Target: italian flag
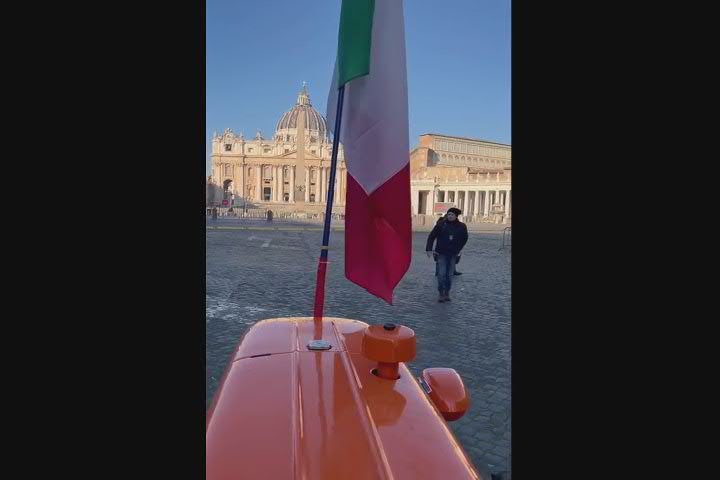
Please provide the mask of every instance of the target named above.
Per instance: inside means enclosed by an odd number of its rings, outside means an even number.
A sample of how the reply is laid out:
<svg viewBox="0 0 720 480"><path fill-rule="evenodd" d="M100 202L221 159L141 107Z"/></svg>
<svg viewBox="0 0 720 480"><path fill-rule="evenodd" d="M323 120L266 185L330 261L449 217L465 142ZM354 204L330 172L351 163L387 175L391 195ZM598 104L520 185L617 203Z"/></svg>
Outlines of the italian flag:
<svg viewBox="0 0 720 480"><path fill-rule="evenodd" d="M345 275L348 279L392 305L392 292L410 266L412 244L408 131L408 101L403 12L402 0L342 0L337 57L327 108L328 125L334 131L339 87L345 86L339 139L343 146L347 170Z"/></svg>

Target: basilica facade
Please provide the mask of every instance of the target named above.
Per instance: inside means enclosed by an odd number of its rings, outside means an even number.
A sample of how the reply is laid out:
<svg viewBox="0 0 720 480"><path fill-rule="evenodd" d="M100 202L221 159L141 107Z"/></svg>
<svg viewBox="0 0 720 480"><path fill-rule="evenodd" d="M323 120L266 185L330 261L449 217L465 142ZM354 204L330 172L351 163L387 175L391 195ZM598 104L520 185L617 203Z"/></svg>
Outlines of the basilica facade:
<svg viewBox="0 0 720 480"><path fill-rule="evenodd" d="M272 210L277 213L318 215L325 212L332 148L325 117L312 107L307 87L303 85L295 105L281 116L271 138L264 138L260 131L250 140L227 129L221 134L215 133L212 139L212 174L208 180L207 205L242 207L246 209ZM452 205L463 210L463 221L487 221L509 223L511 218L511 146L484 140L429 133L420 136L418 145L410 152L411 192L412 216L435 217L442 214ZM338 163L334 192L333 213L342 214L345 210L347 177L342 145L338 153Z"/></svg>
<svg viewBox="0 0 720 480"><path fill-rule="evenodd" d="M282 115L271 138L264 138L259 131L251 140L226 128L222 135L215 133L212 140L212 174L210 180L211 186L208 203L239 206L250 208L268 208L276 212L320 213L325 211L332 149L325 117L312 107L307 87L303 85L295 105ZM339 149L333 206L333 213L343 213L346 199L346 168L342 148Z"/></svg>

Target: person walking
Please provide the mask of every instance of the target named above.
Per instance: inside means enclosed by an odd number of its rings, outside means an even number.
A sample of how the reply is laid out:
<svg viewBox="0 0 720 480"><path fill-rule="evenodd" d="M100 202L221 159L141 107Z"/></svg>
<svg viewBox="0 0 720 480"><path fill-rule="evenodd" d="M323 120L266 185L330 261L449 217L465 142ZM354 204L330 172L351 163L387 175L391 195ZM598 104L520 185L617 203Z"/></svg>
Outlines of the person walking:
<svg viewBox="0 0 720 480"><path fill-rule="evenodd" d="M462 214L460 209L452 207L448 210L442 222L438 222L430 233L426 245L426 252L429 259L434 257L437 262L436 270L439 294L438 302L442 303L450 301L449 293L452 283L452 278L457 258L468 239L467 226L457 218Z"/></svg>
<svg viewBox="0 0 720 480"><path fill-rule="evenodd" d="M462 274L462 272L457 271L457 265L460 261L460 256L459 253L456 257L455 262L455 268L453 274L455 276L463 275ZM446 215L444 215L440 217L436 223L436 225L438 225L445 221L446 217ZM436 269L436 277L437 275L437 267Z"/></svg>

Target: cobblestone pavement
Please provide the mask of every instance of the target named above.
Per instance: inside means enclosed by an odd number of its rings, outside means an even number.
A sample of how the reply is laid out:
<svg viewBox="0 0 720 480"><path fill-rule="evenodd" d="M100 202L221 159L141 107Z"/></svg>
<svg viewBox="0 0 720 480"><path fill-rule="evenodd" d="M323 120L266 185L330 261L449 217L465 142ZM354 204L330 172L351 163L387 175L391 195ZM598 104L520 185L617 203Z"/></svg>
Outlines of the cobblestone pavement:
<svg viewBox="0 0 720 480"><path fill-rule="evenodd" d="M395 305L391 307L344 278L344 233L334 232L331 237L325 313L329 316L352 318L372 323L396 322L414 329L417 337L417 358L407 365L416 376L427 367L449 367L458 370L470 392L471 407L464 417L449 424L477 467L488 465L491 470L510 470L510 374L511 262L509 249L500 250L503 235L495 233L471 233L458 268L464 275L454 277L450 303L438 304L433 261L423 254L427 233L413 233L413 257L411 267L395 291ZM311 316L317 263L322 233L317 231L305 231L286 222L275 231L207 229L206 356L206 401L209 406L231 354L245 330L260 319L289 316Z"/></svg>

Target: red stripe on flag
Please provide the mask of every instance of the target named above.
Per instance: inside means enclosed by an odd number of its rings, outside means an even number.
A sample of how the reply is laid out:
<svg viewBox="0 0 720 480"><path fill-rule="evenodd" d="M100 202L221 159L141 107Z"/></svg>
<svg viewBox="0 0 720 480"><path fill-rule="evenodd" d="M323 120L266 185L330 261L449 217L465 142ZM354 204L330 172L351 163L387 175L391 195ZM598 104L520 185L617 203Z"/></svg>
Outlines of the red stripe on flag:
<svg viewBox="0 0 720 480"><path fill-rule="evenodd" d="M409 164L368 196L348 172L346 216L345 223L345 274L348 279L391 304L393 291L410 266L412 244L411 221L410 178Z"/></svg>

